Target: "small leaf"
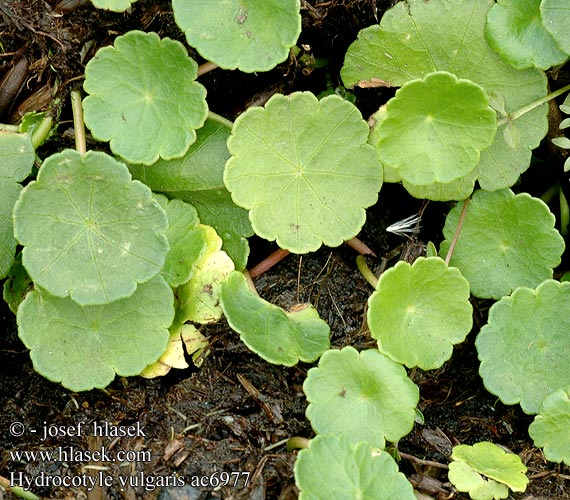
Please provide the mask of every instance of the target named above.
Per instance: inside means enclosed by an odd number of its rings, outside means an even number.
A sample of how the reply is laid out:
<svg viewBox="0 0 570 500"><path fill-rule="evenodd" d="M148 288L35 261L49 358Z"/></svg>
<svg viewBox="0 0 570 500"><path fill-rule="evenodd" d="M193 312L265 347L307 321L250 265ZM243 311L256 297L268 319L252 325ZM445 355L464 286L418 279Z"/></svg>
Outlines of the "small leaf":
<svg viewBox="0 0 570 500"><path fill-rule="evenodd" d="M8 179L0 178L0 280L5 277L14 263L17 243L14 237L13 220L12 216L15 204L19 196L22 189L21 185Z"/></svg>
<svg viewBox="0 0 570 500"><path fill-rule="evenodd" d="M92 3L96 8L108 10L115 12L123 12L130 8L133 3L138 0L91 0Z"/></svg>
<svg viewBox="0 0 570 500"><path fill-rule="evenodd" d="M232 157L227 161L224 180L236 204L250 210L249 216L256 233L267 240L276 240L279 246L296 253L304 253L318 249L323 243L329 246L337 246L358 233L365 220L365 208L375 203L382 183L382 168L373 147L367 144L368 127L355 106L335 94L318 101L310 92L297 92L287 96L275 94L263 108L251 107L236 120L228 145Z"/></svg>
<svg viewBox="0 0 570 500"><path fill-rule="evenodd" d="M562 120L559 125L559 129L564 129L570 127L570 118L565 118L567 119Z"/></svg>
<svg viewBox="0 0 570 500"><path fill-rule="evenodd" d="M478 190L474 194L466 213L460 235L449 264L458 268L470 283L472 295L482 298L499 298L508 294L518 286L536 286L546 279L553 277L552 269L558 265L564 249L564 240L554 227L555 219L545 203L525 193L515 195L512 191L506 190L491 192ZM440 255L446 255L456 230L462 206L458 205L448 214L443 232L445 239L440 246Z"/></svg>
<svg viewBox="0 0 570 500"><path fill-rule="evenodd" d="M404 181L403 185L410 195L419 199L427 199L435 201L460 201L469 197L473 191L477 177L477 171L476 169L466 175L448 183L435 182L429 185L417 186ZM389 170L386 167L385 171Z"/></svg>
<svg viewBox="0 0 570 500"><path fill-rule="evenodd" d="M568 29L568 24L570 20L570 6L566 0L542 0L540 7L543 23L546 29L551 35L560 49L567 54L570 54L570 33Z"/></svg>
<svg viewBox="0 0 570 500"><path fill-rule="evenodd" d="M201 222L214 228L223 241L222 248L233 260L237 269L241 270L246 267L249 247L246 239L254 234L246 210L234 204L222 181L226 161L230 156L226 146L230 133L230 127L217 121L208 119L203 127L197 131L197 139L182 158L170 160L160 160L149 167L141 165L129 165L133 177L142 181L154 191L164 193L170 198L177 198L192 204L198 212Z"/></svg>
<svg viewBox="0 0 570 500"><path fill-rule="evenodd" d="M496 445L489 442L480 442L472 446L464 445L454 446L451 457L455 462L462 463L466 465L475 472L483 475L495 481L506 485L515 492L525 492L529 479L525 475L527 469L518 455L506 452ZM450 465L450 481L461 491L469 491L464 489L454 481L455 469ZM506 498L506 496L493 497L496 498ZM472 496L470 491L470 496L475 499L478 497Z"/></svg>
<svg viewBox="0 0 570 500"><path fill-rule="evenodd" d="M85 122L96 139L110 142L111 151L130 162L151 165L160 158L171 159L183 156L196 138L195 130L204 124L208 111L205 99L206 91L202 85L194 81L197 75L197 63L187 56L187 51L181 43L167 38L161 40L156 33L145 33L138 31L131 31L115 39L114 46L102 47L86 66L84 88L89 95L83 101Z"/></svg>
<svg viewBox="0 0 570 500"><path fill-rule="evenodd" d="M172 288L176 287L185 283L189 280L194 270L194 266L201 257L207 246L205 233L203 228L198 226L199 222L198 216L194 207L180 200L174 200L168 201L165 196L158 195L155 197L167 214L169 226L165 234L168 240L170 248L163 267L161 273Z"/></svg>
<svg viewBox="0 0 570 500"><path fill-rule="evenodd" d="M294 466L295 481L300 490L299 500L319 500L324 499L365 500L415 500L412 487L403 474L398 471L398 467L393 458L386 452L377 450L366 443L354 443L344 435L318 435L310 441L308 448L300 451Z"/></svg>
<svg viewBox="0 0 570 500"><path fill-rule="evenodd" d="M449 480L459 491L468 492L471 499L476 500L484 500L503 499L509 497L508 487L504 484L495 481L491 479L484 478L467 463L463 461L454 461L449 464L449 472L448 474Z"/></svg>
<svg viewBox="0 0 570 500"><path fill-rule="evenodd" d="M190 2L186 0L173 0L172 5L176 22L185 33L189 45L196 48L203 57L225 69L239 69L245 72L267 71L289 57L289 49L295 45L301 30L300 0L267 0L260 2L249 0L227 0L223 2Z"/></svg>
<svg viewBox="0 0 570 500"><path fill-rule="evenodd" d="M556 137L552 139L552 143L561 148L568 149L570 149L570 139L562 136L563 137Z"/></svg>
<svg viewBox="0 0 570 500"><path fill-rule="evenodd" d="M395 442L410 432L416 415L415 408L419 400L419 392L417 387L407 376L403 366L382 355L376 350L367 350L360 352L350 346L340 350L331 350L324 353L319 361L318 367L310 369L303 385L303 389L309 402L306 414L315 432L322 434L345 434L353 443L366 442L375 447L384 448L385 439Z"/></svg>
<svg viewBox="0 0 570 500"><path fill-rule="evenodd" d="M195 262L193 274L189 281L177 289L177 294L179 301L176 317L177 323L182 324L188 321L204 324L215 322L221 317L222 311L219 301L220 287L222 282L234 269L233 263L226 253L221 250L222 241L216 233L214 229L208 226L200 225L199 228L203 231L207 245L199 261Z"/></svg>
<svg viewBox="0 0 570 500"><path fill-rule="evenodd" d="M37 178L24 188L14 209L14 234L23 247L23 263L34 282L58 297L66 297L85 305L101 304L132 295L138 284L149 280L162 269L168 249L168 243L164 233L167 228L167 216L153 198L150 188L137 181L133 181L125 165L100 152L89 152L83 156L71 149L51 156L44 161Z"/></svg>
<svg viewBox="0 0 570 500"><path fill-rule="evenodd" d="M33 288L33 284L22 264L21 259L21 252L16 257L15 261L7 274L7 278L4 283L3 292L3 296L4 300L8 305L11 311L16 314L20 304L24 299L27 293Z"/></svg>
<svg viewBox="0 0 570 500"><path fill-rule="evenodd" d="M180 325L176 324L171 330L166 350L159 360L152 364L146 367L140 375L146 378L154 378L160 376L164 376L170 372L171 368L184 369L190 367L186 361L186 353L191 354L194 361L196 355L196 366L201 365L205 352L209 345L208 341L193 325L189 324Z"/></svg>
<svg viewBox="0 0 570 500"><path fill-rule="evenodd" d="M221 304L225 315L231 327L240 334L241 340L254 352L271 363L292 366L300 360L306 362L313 362L325 351L330 348L329 338L330 328L319 316L316 310L311 305L303 305L289 312L262 299L250 290L242 273L234 272L222 283L221 296Z"/></svg>
<svg viewBox="0 0 570 500"><path fill-rule="evenodd" d="M570 283L547 280L535 290L523 287L516 289L510 297L504 297L490 308L488 322L481 330L476 340L476 346L481 363L479 372L488 391L496 395L506 404L515 404L519 402L524 412L531 414L536 414L545 395L570 385L570 349L568 349L568 331L570 331L570 316L567 311L570 300Z"/></svg>
<svg viewBox="0 0 570 500"><path fill-rule="evenodd" d="M542 447L546 458L550 461L558 463L564 462L566 465L570 465L570 386L565 389L560 389L550 394L543 400L538 414L529 428L529 434L534 441L535 446Z"/></svg>
<svg viewBox="0 0 570 500"><path fill-rule="evenodd" d="M17 316L20 337L28 349L36 371L52 381L61 382L64 387L73 391L80 391L106 387L116 375L131 376L139 374L145 367L158 359L165 350L168 339L168 328L174 316L173 297L172 290L162 277L156 277L148 282L140 285L132 296L105 305L91 306L82 306L66 298L58 298L44 292L31 291L19 308Z"/></svg>
<svg viewBox="0 0 570 500"><path fill-rule="evenodd" d="M30 135L25 133L19 134L10 132L0 131L0 180L9 180L15 182L20 182L26 179L31 173L35 157L35 152L32 144Z"/></svg>
<svg viewBox="0 0 570 500"><path fill-rule="evenodd" d="M497 128L496 113L489 105L489 100L484 90L478 85L467 80L459 80L449 72L429 73L423 80L414 80L405 84L387 104L386 119L380 123L377 131L380 137L378 148L380 159L391 168L396 169L403 180L415 185L427 185L435 182L449 183L472 172L479 161L479 151L491 145Z"/></svg>
<svg viewBox="0 0 570 500"><path fill-rule="evenodd" d="M541 0L499 0L489 11L487 15L486 38L490 46L506 61L514 67L520 70L533 67L545 70L551 67L562 63L567 59L567 55L560 51L553 39L542 23L540 9Z"/></svg>
<svg viewBox="0 0 570 500"><path fill-rule="evenodd" d="M456 268L449 268L440 257L424 258L420 257L412 265L402 260L381 275L376 290L369 299L367 318L372 337L378 340L378 347L381 352L392 359L411 368L417 366L424 370L438 368L451 357L453 345L462 342L470 331L472 324L472 309L469 299L469 285L467 281Z"/></svg>

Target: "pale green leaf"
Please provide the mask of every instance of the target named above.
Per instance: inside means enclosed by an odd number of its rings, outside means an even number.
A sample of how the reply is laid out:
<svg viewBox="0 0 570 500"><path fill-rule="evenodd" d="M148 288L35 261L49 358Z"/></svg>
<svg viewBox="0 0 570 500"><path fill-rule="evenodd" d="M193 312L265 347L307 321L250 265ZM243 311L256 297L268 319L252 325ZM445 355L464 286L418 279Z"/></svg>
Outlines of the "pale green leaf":
<svg viewBox="0 0 570 500"><path fill-rule="evenodd" d="M304 253L318 249L321 245L336 246L356 235L364 223L365 209L376 202L382 182L382 168L374 148L367 143L369 128L355 106L335 94L318 101L310 92L297 92L288 96L274 95L263 108L251 107L236 120L228 145L232 157L228 160L224 174L224 181L232 195L234 202L250 211L249 216L256 233L267 240L276 240L279 246L297 253Z"/></svg>
<svg viewBox="0 0 570 500"><path fill-rule="evenodd" d="M556 137L552 139L553 144L561 148L568 149L570 149L570 139L566 137Z"/></svg>
<svg viewBox="0 0 570 500"><path fill-rule="evenodd" d="M335 434L344 433L353 443L366 442L375 447L384 448L385 439L392 442L396 442L411 431L415 417L415 408L419 400L419 392L417 387L407 376L404 367L372 349L359 352L350 346L340 350L331 350L324 353L319 361L318 367L311 368L303 385L303 389L310 404L305 413L316 433L322 434Z"/></svg>
<svg viewBox="0 0 570 500"><path fill-rule="evenodd" d="M309 448L299 451L294 469L295 481L300 490L299 500L330 500L334 499L353 500L415 500L412 487L403 474L398 471L398 466L389 453L373 448L367 443L353 443L346 435L318 435L309 442Z"/></svg>
<svg viewBox="0 0 570 500"><path fill-rule="evenodd" d="M560 49L567 54L570 54L570 32L568 28L570 21L570 4L565 0L542 0L540 7L543 23L545 27L552 36Z"/></svg>
<svg viewBox="0 0 570 500"><path fill-rule="evenodd" d="M20 182L27 178L30 174L34 163L35 153L31 140L30 135L25 133L21 134L3 131L0 131L0 180L10 180L14 182Z"/></svg>
<svg viewBox="0 0 570 500"><path fill-rule="evenodd" d="M199 221L197 213L194 207L180 200L173 200L169 201L163 195L157 195L156 199L166 212L168 219L168 228L165 233L170 246L161 274L173 288L185 283L190 279L195 265L201 257L207 246L206 237L203 227L199 227Z"/></svg>
<svg viewBox="0 0 570 500"><path fill-rule="evenodd" d="M70 296L73 300L86 305L101 304L129 296L134 292L138 284L149 280L162 269L168 249L168 243L164 233L167 228L167 216L155 200L149 188L138 181L132 181L127 166L100 152L89 152L83 156L72 149L51 156L44 161L36 180L27 185L22 192L14 210L14 234L23 247L23 263L34 282L60 298Z"/></svg>
<svg viewBox="0 0 570 500"><path fill-rule="evenodd" d="M84 88L89 95L83 100L85 122L96 139L110 142L111 151L130 162L151 165L160 158L171 159L183 156L196 138L195 130L204 124L208 111L205 99L206 89L196 81L198 64L189 57L185 48L180 42L166 38L161 40L156 33L145 33L138 31L131 31L115 39L114 46L102 47L86 66Z"/></svg>
<svg viewBox="0 0 570 500"><path fill-rule="evenodd" d="M83 391L107 386L116 375L131 376L139 374L145 367L158 359L167 347L168 329L174 316L173 297L172 290L162 277L158 277L140 285L132 296L105 305L91 306L82 306L67 298L58 298L44 292L31 291L18 309L19 336L28 348L36 371L50 380L56 382L73 391Z"/></svg>
<svg viewBox="0 0 570 500"><path fill-rule="evenodd" d="M486 37L488 43L502 58L517 69L523 69L535 67L545 70L551 67L563 63L568 56L559 50L551 35L545 28L542 22L540 10L541 0L500 0L489 11L487 16Z"/></svg>
<svg viewBox="0 0 570 500"><path fill-rule="evenodd" d="M495 111L489 106L489 100L484 90L478 85L466 80L460 80L448 72L429 73L423 80L414 80L405 84L387 104L386 117L379 125L377 131L379 136L378 149L381 161L392 169L396 169L403 180L411 184L422 186L436 182L446 184L470 174L479 163L479 152L492 143L497 127Z"/></svg>
<svg viewBox="0 0 570 500"><path fill-rule="evenodd" d="M115 12L123 12L130 8L133 3L138 0L91 0L92 3L96 8L108 10Z"/></svg>
<svg viewBox="0 0 570 500"><path fill-rule="evenodd" d="M525 413L536 414L545 395L570 385L570 340L568 336L570 329L570 316L568 312L570 301L570 283L547 280L535 290L525 287L517 288L511 296L502 298L490 308L488 322L481 330L475 342L481 364L479 370L486 388L493 394L497 395L505 404L515 404L519 402Z"/></svg>
<svg viewBox="0 0 570 500"><path fill-rule="evenodd" d="M234 264L227 254L221 248L223 242L212 227L202 225L198 227L203 231L207 246L200 259L195 263L191 279L176 290L179 301L176 317L177 322L181 324L188 321L204 324L215 322L221 317L222 311L219 301L221 283L234 269Z"/></svg>
<svg viewBox="0 0 570 500"><path fill-rule="evenodd" d="M296 42L301 30L300 0L265 0L261 2L253 0L230 0L207 2L196 2L185 0L173 0L172 5L176 23L185 32L188 43L193 47L206 59L225 69L239 69L245 72L267 71L289 57L289 50Z"/></svg>
<svg viewBox="0 0 570 500"><path fill-rule="evenodd" d="M233 259L237 270L245 268L249 251L249 247L246 239L254 234L247 215L247 211L234 204L222 181L226 161L230 156L226 146L230 133L230 127L223 123L208 119L203 127L197 131L197 139L182 158L170 160L160 160L149 167L142 165L129 165L133 177L147 184L153 191L165 193L169 197L183 200L193 205L197 210L202 223L214 227L223 241L222 249Z"/></svg>
<svg viewBox="0 0 570 500"><path fill-rule="evenodd" d="M242 340L252 351L271 363L292 366L300 360L306 362L314 361L325 351L330 348L329 338L330 330L327 324L319 316L317 312L312 306L304 304L288 312L262 299L250 290L242 273L234 272L221 284L221 305L230 326L239 333Z"/></svg>
<svg viewBox="0 0 570 500"><path fill-rule="evenodd" d="M402 260L381 275L376 290L369 299L367 318L372 337L378 340L378 347L381 352L392 359L411 368L417 366L424 370L438 368L451 357L454 344L462 342L470 331L472 324L472 309L469 299L469 284L456 268L449 268L440 257L424 258L420 257L412 265Z"/></svg>
<svg viewBox="0 0 570 500"><path fill-rule="evenodd" d="M465 216L459 238L450 261L451 265L457 267L470 283L472 295L483 298L499 298L508 294L518 286L536 286L553 275L552 269L559 264L564 248L564 240L554 227L555 219L545 203L525 193L515 195L511 190L490 192L478 190L474 194ZM443 231L445 239L440 246L440 255L446 255L453 239L462 209L462 205L457 205L448 215Z"/></svg>
<svg viewBox="0 0 570 500"><path fill-rule="evenodd" d="M468 492L471 499L476 500L486 500L503 499L508 498L509 494L508 489L506 485L484 477L471 467L471 465L463 461L452 461L449 465L449 470L448 474L449 480L459 491Z"/></svg>
<svg viewBox="0 0 570 500"><path fill-rule="evenodd" d="M564 389L560 389L547 396L543 401L540 407L539 413L529 427L529 435L533 439L536 446L544 448L544 455L550 461L559 463L563 461L566 465L570 465L570 387Z"/></svg>
<svg viewBox="0 0 570 500"><path fill-rule="evenodd" d="M383 80L394 86L401 86L411 80L420 79L435 71L447 71L462 79L468 79L482 86L493 103L500 102L505 113L512 113L546 95L547 91L547 82L545 74L535 69L519 71L506 63L490 49L483 35L485 28L487 12L494 2L489 0L410 0L406 2L399 2L385 13L379 26L372 26L361 31L358 40L349 48L341 74L345 85L350 86L375 78ZM492 145L482 152L477 168L481 188L493 190L511 186L530 164L531 149L535 149L546 134L548 127L547 116L548 106L544 104L516 120L518 143L514 150L505 142L502 129L498 130Z"/></svg>
<svg viewBox="0 0 570 500"><path fill-rule="evenodd" d="M432 184L421 186L414 185L404 181L403 185L410 195L419 199L426 199L436 201L460 201L469 197L473 191L477 177L477 168L466 175L448 183L433 182ZM384 171L388 171L387 167Z"/></svg>
<svg viewBox="0 0 570 500"><path fill-rule="evenodd" d="M0 279L5 277L14 263L17 243L13 233L13 220L12 216L15 204L23 187L12 180L0 178Z"/></svg>
<svg viewBox="0 0 570 500"><path fill-rule="evenodd" d="M13 264L8 273L4 282L3 291L3 298L11 310L15 315L20 304L24 299L28 291L29 291L33 288L33 284L21 262L21 253L18 253Z"/></svg>
<svg viewBox="0 0 570 500"><path fill-rule="evenodd" d="M507 485L510 489L516 492L525 492L529 480L525 474L527 470L526 466L522 462L519 456L505 451L496 445L490 442L479 442L472 446L464 445L454 446L451 457L453 461L465 463L474 471L500 483ZM450 475L453 473L450 468Z"/></svg>

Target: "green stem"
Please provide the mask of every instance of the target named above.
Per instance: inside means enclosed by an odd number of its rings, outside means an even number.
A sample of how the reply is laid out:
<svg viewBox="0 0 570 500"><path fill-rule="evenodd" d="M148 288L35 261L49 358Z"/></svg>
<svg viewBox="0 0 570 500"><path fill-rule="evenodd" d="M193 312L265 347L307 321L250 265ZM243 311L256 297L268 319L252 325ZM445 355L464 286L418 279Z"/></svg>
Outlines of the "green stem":
<svg viewBox="0 0 570 500"><path fill-rule="evenodd" d="M499 126L505 124L505 123L514 121L522 116L538 107L547 102L570 90L570 84L550 93L543 97L533 102L528 105L523 107L516 111L507 115L503 120L499 121Z"/></svg>
<svg viewBox="0 0 570 500"><path fill-rule="evenodd" d="M297 436L296 436L287 440L286 446L286 450L288 451L292 451L296 449L304 449L308 448L310 441L309 439Z"/></svg>
<svg viewBox="0 0 570 500"><path fill-rule="evenodd" d="M373 288L376 289L378 283L378 279L367 265L365 257L362 255L358 255L356 258L356 264L358 268L362 275Z"/></svg>
<svg viewBox="0 0 570 500"><path fill-rule="evenodd" d="M209 111L208 116L208 118L221 124L230 128L234 127L233 126L233 122L211 111Z"/></svg>
<svg viewBox="0 0 570 500"><path fill-rule="evenodd" d="M560 220L561 232L562 236L566 236L570 228L569 226L570 222L570 208L567 200L563 193L562 188L559 191L560 215Z"/></svg>
<svg viewBox="0 0 570 500"><path fill-rule="evenodd" d="M76 150L83 155L86 153L86 146L85 129L83 117L82 102L80 92L74 89L71 93L71 98L73 118L74 125L75 139Z"/></svg>
<svg viewBox="0 0 570 500"><path fill-rule="evenodd" d="M39 497L29 491L27 491L20 487L16 486L11 487L8 479L4 477L0 476L0 486L6 489L6 491L10 492L17 496L26 500L41 500Z"/></svg>
<svg viewBox="0 0 570 500"><path fill-rule="evenodd" d="M32 135L31 139L34 149L36 149L44 142L52 128L53 120L51 116L45 116L40 123L35 129Z"/></svg>
<svg viewBox="0 0 570 500"><path fill-rule="evenodd" d="M449 265L452 256L458 240L463 224L470 199L468 197L464 202L459 218L457 226L451 243L447 254L445 260L446 264Z"/></svg>

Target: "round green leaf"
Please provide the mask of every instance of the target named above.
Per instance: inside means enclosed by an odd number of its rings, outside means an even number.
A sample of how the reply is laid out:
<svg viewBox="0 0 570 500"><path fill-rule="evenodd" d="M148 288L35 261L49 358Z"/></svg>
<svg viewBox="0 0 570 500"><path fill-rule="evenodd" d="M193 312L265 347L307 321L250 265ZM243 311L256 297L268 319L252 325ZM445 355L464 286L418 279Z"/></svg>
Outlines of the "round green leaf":
<svg viewBox="0 0 570 500"><path fill-rule="evenodd" d="M340 350L329 350L321 356L318 366L310 369L303 385L303 389L309 402L306 414L315 432L322 434L335 434L344 433L353 443L366 442L375 447L384 448L385 439L394 443L411 431L415 417L415 408L419 400L419 392L417 387L407 376L403 366L382 355L376 350L365 350L360 353L350 346Z"/></svg>
<svg viewBox="0 0 570 500"><path fill-rule="evenodd" d="M239 69L245 72L268 71L289 56L289 49L295 45L301 30L300 0L267 0L260 2L253 0L226 0L222 2L192 2L185 0L173 0L172 5L176 22L185 33L188 43L193 47L206 59L225 69Z"/></svg>
<svg viewBox="0 0 570 500"><path fill-rule="evenodd" d="M545 27L555 40L559 48L567 54L570 54L570 32L568 28L570 20L570 4L565 0L542 0L540 7L543 23Z"/></svg>
<svg viewBox="0 0 570 500"><path fill-rule="evenodd" d="M297 92L288 96L274 95L263 108L251 107L236 120L228 145L232 157L228 160L224 174L224 181L236 204L250 210L249 216L256 233L269 240L276 240L280 247L299 253L317 250L323 243L329 246L337 246L358 233L365 220L365 208L375 203L382 183L382 169L374 148L367 143L368 127L355 106L337 95L327 96L320 101L310 92Z"/></svg>
<svg viewBox="0 0 570 500"><path fill-rule="evenodd" d="M540 10L541 0L500 0L489 11L487 16L486 37L489 44L502 58L517 69L523 69L535 67L545 70L566 60L567 55L559 50L551 35L545 28L542 22Z"/></svg>
<svg viewBox="0 0 570 500"><path fill-rule="evenodd" d="M308 448L300 451L294 466L295 481L300 490L299 500L341 499L346 500L415 500L413 488L402 473L398 472L398 466L388 452L381 452L364 442L354 443L344 435L319 435L310 441Z"/></svg>
<svg viewBox="0 0 570 500"><path fill-rule="evenodd" d="M233 272L221 285L221 305L230 326L239 333L242 340L252 351L271 363L292 366L300 360L306 362L313 362L325 351L330 348L329 338L330 328L319 316L316 310L311 305L303 305L289 312L262 299L250 290L243 274L239 272Z"/></svg>
<svg viewBox="0 0 570 500"><path fill-rule="evenodd" d="M499 298L508 294L518 286L527 286L534 287L552 276L552 269L558 265L564 249L564 240L554 227L555 219L545 203L525 193L516 195L510 190L491 192L480 190L475 192L466 213L460 235L449 264L458 268L470 283L472 295L482 298ZM456 230L462 208L461 203L449 212L443 231L445 239L441 244L440 255L446 255Z"/></svg>
<svg viewBox="0 0 570 500"><path fill-rule="evenodd" d="M517 70L502 60L488 45L483 34L485 29L487 12L495 4L492 0L409 0L405 2L399 2L385 13L379 25L372 26L361 31L358 40L349 48L341 74L345 85L368 84L372 79L381 80L391 86L400 86L411 80L424 78L427 74L437 71L447 71L462 79L467 79L481 85L493 102L502 101L504 113L511 113L547 95L547 81L544 73L534 68L522 71ZM548 130L548 105L544 104L516 120L515 124L517 139L516 144L510 144L505 140L504 131L508 124L501 125L490 147L482 151L477 169L480 184L484 189L497 190L513 185L530 164L531 150L537 147Z"/></svg>
<svg viewBox="0 0 570 500"><path fill-rule="evenodd" d="M539 413L529 427L529 434L534 441L535 445L544 448L544 455L550 461L559 463L563 461L566 465L570 465L570 386L565 389L560 389L547 396L542 402Z"/></svg>
<svg viewBox="0 0 570 500"><path fill-rule="evenodd" d="M516 492L525 492L529 480L525 474L527 469L518 455L506 452L498 446L489 442L480 442L472 446L464 445L454 446L451 457L455 462L464 463L471 469L477 473L481 474L495 481L506 485ZM470 491L461 488L454 479L454 468L450 465L450 469L449 473L450 479L460 491ZM495 497L496 498L507 498L505 496ZM472 498L478 498L473 495Z"/></svg>
<svg viewBox="0 0 570 500"><path fill-rule="evenodd" d="M3 279L8 273L15 260L15 256L17 244L13 234L13 220L12 216L14 207L22 189L22 186L12 181L0 178L0 279Z"/></svg>
<svg viewBox="0 0 570 500"><path fill-rule="evenodd" d="M463 341L472 327L472 307L469 301L469 285L467 281L456 268L449 268L443 260L438 257L418 258L412 265L402 260L381 275L376 290L369 299L367 318L372 337L378 340L379 350L388 357L411 368L417 366L424 370L438 368L452 356L453 345Z"/></svg>
<svg viewBox="0 0 570 500"><path fill-rule="evenodd" d="M523 287L516 289L511 296L503 298L491 307L488 322L481 330L475 342L481 364L479 370L486 388L501 399L505 404L515 404L519 402L525 413L536 414L545 395L570 385L570 341L568 335L570 328L570 316L568 312L570 301L570 283L547 280L535 290Z"/></svg>
<svg viewBox="0 0 570 500"><path fill-rule="evenodd" d="M28 349L36 371L52 381L61 382L63 386L73 391L81 391L106 387L116 375L131 376L139 374L145 367L158 359L166 348L169 336L168 329L174 317L173 296L172 290L160 276L150 281L140 285L132 296L106 305L82 306L68 299L55 297L45 292L31 291L19 308L17 316L20 337Z"/></svg>
<svg viewBox="0 0 570 500"><path fill-rule="evenodd" d="M14 234L23 247L23 263L34 282L58 297L70 297L76 302L86 305L101 304L129 296L134 292L138 284L149 280L161 270L169 248L164 234L168 224L166 214L154 199L149 188L138 181L132 181L127 167L104 153L90 152L83 156L71 149L45 159L36 181L25 186L14 209Z"/></svg>
<svg viewBox="0 0 570 500"><path fill-rule="evenodd" d="M115 12L123 12L127 10L137 0L91 0L92 3L96 8L109 10Z"/></svg>
<svg viewBox="0 0 570 500"><path fill-rule="evenodd" d="M182 43L166 38L161 40L157 34L131 31L116 38L114 45L102 48L86 66L84 88L89 95L83 101L85 123L98 140L109 141L112 151L130 162L149 165L161 158L168 159L182 157L196 138L195 130L204 124L208 111L205 99L206 91L202 85L194 81L197 75L197 65L188 55Z"/></svg>
<svg viewBox="0 0 570 500"><path fill-rule="evenodd" d="M439 72L429 74L422 80L416 80L406 83L387 104L386 117L380 124L377 131L379 135L378 149L382 162L396 170L403 180L415 185L427 185L435 182L449 183L472 172L479 161L479 152L491 145L497 128L496 114L489 106L489 100L485 92L479 85L467 80L460 80L451 73Z"/></svg>
<svg viewBox="0 0 570 500"><path fill-rule="evenodd" d="M15 182L20 182L27 178L30 174L34 163L35 154L30 135L25 133L22 134L0 131L0 180L9 180Z"/></svg>
<svg viewBox="0 0 570 500"><path fill-rule="evenodd" d="M448 474L449 480L460 492L468 492L471 499L476 500L491 500L509 498L508 488L506 485L484 477L471 467L467 462L461 461L454 461L449 464L449 472Z"/></svg>

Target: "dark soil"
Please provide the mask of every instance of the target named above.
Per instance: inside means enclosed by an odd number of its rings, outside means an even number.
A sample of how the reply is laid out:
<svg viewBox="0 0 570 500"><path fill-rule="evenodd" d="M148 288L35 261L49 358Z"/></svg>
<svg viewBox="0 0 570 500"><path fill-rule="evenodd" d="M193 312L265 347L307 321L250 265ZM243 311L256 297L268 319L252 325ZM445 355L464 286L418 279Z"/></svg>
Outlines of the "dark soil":
<svg viewBox="0 0 570 500"><path fill-rule="evenodd" d="M211 343L211 352L201 368L172 372L162 379L118 378L106 389L74 394L38 375L17 335L15 318L4 304L0 314L5 335L0 349L1 447L0 475L7 479L109 477L108 488L33 484L31 491L42 498L90 499L296 499L293 471L295 452L286 452L285 441L292 436L312 437L312 430L304 415L306 403L302 387L309 365L285 368L268 364L247 349L223 321L202 330ZM63 0L63 6L88 5L63 12L55 10L55 0L0 0L0 39L4 53L0 55L0 121L15 123L25 111L50 108L59 119L58 134L39 151L41 158L60 148L73 147L68 92L81 87L84 65L97 49L130 29L142 29L185 41L173 21L169 1L139 0L127 15L95 11L87 2ZM419 490L435 499L468 498L455 492L447 481L446 468L452 445L490 440L520 455L528 467L531 480L527 493L512 496L517 499L570 499L570 468L547 462L528 436L528 424L533 420L516 406L505 406L485 390L477 373L478 363L473 341L490 304L473 301L476 312L474 333L454 351L453 358L438 370L411 374L421 390L420 409L426 420L398 444L401 469ZM392 1L356 0L303 1L303 31L300 41L309 55L329 61L321 70L292 58L269 73L256 75L216 70L199 79L207 88L210 109L231 119L252 104L262 104L272 93L306 89L316 93L339 84L338 73L345 51L360 29L376 22ZM261 297L286 308L298 302L311 302L331 327L333 348L352 345L359 349L375 347L365 324L365 304L372 290L356 269L352 249L323 249L306 257L291 256L255 281ZM386 225L420 210L420 201L409 198L399 186L384 186L378 205L369 209L367 222L360 237L381 257L403 242L385 234ZM439 241L447 206L431 203L424 214L422 240ZM356 103L366 117L391 95L391 91L358 90ZM81 463L76 453L99 450L103 447L113 456L121 451L130 452L128 461L120 464L99 456ZM136 435L115 438L93 436L94 425L119 425ZM254 238L250 263L254 264L275 248ZM58 458L15 456L14 452L61 452L68 454ZM214 487L220 473L245 473L232 476L232 487ZM0 489L0 499L17 497ZM22 423L26 432L17 436L17 422ZM368 260L373 269L379 266L380 258ZM44 429L57 435L43 439Z"/></svg>

